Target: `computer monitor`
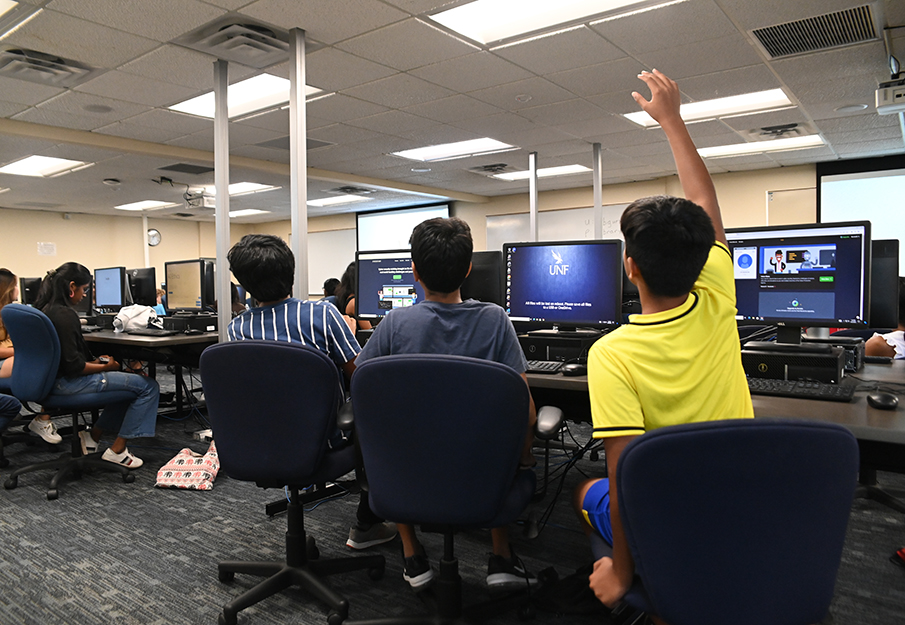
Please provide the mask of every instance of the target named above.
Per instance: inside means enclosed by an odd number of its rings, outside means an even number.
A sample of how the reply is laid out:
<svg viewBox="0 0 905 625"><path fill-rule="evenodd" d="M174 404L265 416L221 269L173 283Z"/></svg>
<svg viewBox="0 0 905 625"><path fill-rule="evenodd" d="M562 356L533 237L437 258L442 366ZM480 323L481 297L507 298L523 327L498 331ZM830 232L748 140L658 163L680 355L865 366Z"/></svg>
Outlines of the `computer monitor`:
<svg viewBox="0 0 905 625"><path fill-rule="evenodd" d="M143 268L127 269L127 276L133 301L136 304L153 307L157 304L156 289L156 269L152 267Z"/></svg>
<svg viewBox="0 0 905 625"><path fill-rule="evenodd" d="M425 294L420 284L415 281L412 269L411 250L388 250L390 251L356 252L357 276L357 290L356 295L357 313L358 319L375 319L384 317L390 310L415 305L425 299Z"/></svg>
<svg viewBox="0 0 905 625"><path fill-rule="evenodd" d="M873 240L871 247L870 309L869 324L870 328L887 329L896 328L898 324L898 294L899 272L899 240Z"/></svg>
<svg viewBox="0 0 905 625"><path fill-rule="evenodd" d="M111 267L111 268L94 269L94 280L95 306L101 310L114 312L127 305L131 304L131 297L128 286L125 267Z"/></svg>
<svg viewBox="0 0 905 625"><path fill-rule="evenodd" d="M214 282L214 274L213 263L204 259L194 259L190 260L165 262L165 278L167 298L167 311L190 313L196 313L212 309L214 300L213 286Z"/></svg>
<svg viewBox="0 0 905 625"><path fill-rule="evenodd" d="M562 335L574 333L598 333L602 329L612 329L622 322L622 257L623 243L619 240L578 241L523 243L506 243L503 247L503 258L506 266L505 309L511 320L526 329L532 326L555 331Z"/></svg>
<svg viewBox="0 0 905 625"><path fill-rule="evenodd" d="M20 300L22 304L33 306L37 298L42 282L42 278L20 278Z"/></svg>
<svg viewBox="0 0 905 625"><path fill-rule="evenodd" d="M473 299L484 302L488 302L503 306L504 302L503 291L503 264L501 251L479 251L472 254L472 269L462 284L460 289L462 300Z"/></svg>
<svg viewBox="0 0 905 625"><path fill-rule="evenodd" d="M802 327L868 327L870 264L870 222L828 223L731 229L726 232L734 268L738 320L778 325L778 342L799 344Z"/></svg>
<svg viewBox="0 0 905 625"><path fill-rule="evenodd" d="M94 305L93 298L93 285L89 285L86 289L83 298L74 308L77 313L80 317L89 317L93 316Z"/></svg>

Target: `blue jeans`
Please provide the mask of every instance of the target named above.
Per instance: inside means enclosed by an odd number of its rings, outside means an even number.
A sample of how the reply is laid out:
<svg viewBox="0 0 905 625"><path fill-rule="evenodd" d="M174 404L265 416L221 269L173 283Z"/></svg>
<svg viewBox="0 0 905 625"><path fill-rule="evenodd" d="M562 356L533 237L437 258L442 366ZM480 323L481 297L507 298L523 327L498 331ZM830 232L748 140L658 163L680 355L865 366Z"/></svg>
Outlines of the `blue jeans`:
<svg viewBox="0 0 905 625"><path fill-rule="evenodd" d="M16 398L6 395L0 394L0 432L4 429L10 421L14 419L19 413L21 409L21 404Z"/></svg>
<svg viewBox="0 0 905 625"><path fill-rule="evenodd" d="M102 393L106 391L127 391L135 394L135 399L129 402L123 402L106 406L94 425L104 431L118 431L118 436L129 439L154 436L159 402L159 386L155 380L139 375L120 372L105 372L81 376L57 378L54 388L54 394L63 395L74 395L86 393Z"/></svg>

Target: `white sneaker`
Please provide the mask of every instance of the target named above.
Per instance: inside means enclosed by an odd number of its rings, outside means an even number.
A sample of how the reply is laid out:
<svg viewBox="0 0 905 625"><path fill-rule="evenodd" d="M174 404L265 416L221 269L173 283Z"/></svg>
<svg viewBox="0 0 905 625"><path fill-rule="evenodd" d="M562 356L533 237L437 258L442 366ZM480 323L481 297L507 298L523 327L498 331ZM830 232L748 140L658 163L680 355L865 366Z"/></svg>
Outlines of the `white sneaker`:
<svg viewBox="0 0 905 625"><path fill-rule="evenodd" d="M63 438L56 432L56 427L51 420L43 420L39 418L35 418L28 424L28 429L39 436L45 441L52 444L57 444L61 442Z"/></svg>
<svg viewBox="0 0 905 625"><path fill-rule="evenodd" d="M91 437L91 433L87 430L80 430L78 433L80 439L82 454L87 455L97 452L98 443Z"/></svg>
<svg viewBox="0 0 905 625"><path fill-rule="evenodd" d="M129 452L128 448L125 448L123 452L118 454L114 452L109 448L103 452L102 459L112 463L121 465L126 467L129 469L136 469L142 466L143 461Z"/></svg>

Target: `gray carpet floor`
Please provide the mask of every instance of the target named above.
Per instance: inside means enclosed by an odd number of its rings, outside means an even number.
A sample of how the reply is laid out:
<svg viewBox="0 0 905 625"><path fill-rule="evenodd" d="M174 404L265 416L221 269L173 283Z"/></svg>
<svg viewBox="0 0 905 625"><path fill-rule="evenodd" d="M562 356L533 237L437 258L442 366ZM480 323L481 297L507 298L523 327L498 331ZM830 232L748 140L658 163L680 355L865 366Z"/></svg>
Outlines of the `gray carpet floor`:
<svg viewBox="0 0 905 625"><path fill-rule="evenodd" d="M198 413L180 422L160 417L156 438L139 440L131 447L147 464L135 472L135 483L125 485L115 473L89 471L80 480L64 483L58 501L45 500L48 472L23 475L16 489L0 491L0 624L174 624L215 623L222 605L256 583L256 579L239 574L231 585L218 582L216 562L226 559L282 560L286 515L265 516L264 505L281 497L283 493L219 476L211 492L189 492L154 488L156 470L184 446L203 452L207 445L193 440L190 433L204 426ZM836 624L883 625L905 622L905 570L887 561L894 549L905 546L905 516L870 500L855 500L831 612ZM540 516L553 505L549 520L537 538L528 540L519 526L512 529L513 544L529 568L536 571L552 566L562 578L590 561L589 549L570 510L568 494L583 475L602 476L603 462L583 459L567 474L558 500L556 483L544 499L529 508ZM373 549L387 557L386 577L373 582L364 571L329 578L332 587L351 601L350 617L355 619L423 612L422 602L403 579L398 540ZM344 543L355 516L357 494L321 503L305 514L308 533L316 538L322 557L351 555ZM297 590L288 590L240 613L240 624L326 624L326 607ZM456 543L466 603L487 597L484 581L490 542L488 531L459 534ZM11 467L0 470L1 480L15 467L53 457L64 449L16 444L5 450ZM606 617L537 612L534 623L607 623ZM881 473L880 480L890 493L905 499L905 476ZM435 562L443 550L441 536L426 534L422 541ZM588 440L589 427L571 424L571 432L580 444ZM493 622L516 624L518 620L514 613L494 617ZM558 452L555 464L566 461L565 452ZM162 376L162 390L173 383Z"/></svg>

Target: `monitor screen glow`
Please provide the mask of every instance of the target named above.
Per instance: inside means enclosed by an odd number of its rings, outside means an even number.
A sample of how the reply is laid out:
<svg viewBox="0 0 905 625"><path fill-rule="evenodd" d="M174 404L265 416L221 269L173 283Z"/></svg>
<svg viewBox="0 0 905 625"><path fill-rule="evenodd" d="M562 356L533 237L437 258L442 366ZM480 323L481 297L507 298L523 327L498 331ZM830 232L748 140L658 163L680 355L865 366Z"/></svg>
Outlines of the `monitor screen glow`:
<svg viewBox="0 0 905 625"><path fill-rule="evenodd" d="M95 306L102 308L117 308L125 305L123 286L125 281L125 267L114 267L112 268L95 269L94 274L94 282Z"/></svg>
<svg viewBox="0 0 905 625"><path fill-rule="evenodd" d="M412 269L411 253L408 249L376 252L360 252L356 253L357 269L357 291L356 300L358 317L362 319L372 319L385 316L390 310L415 305L425 299L425 294L421 285L415 281Z"/></svg>

